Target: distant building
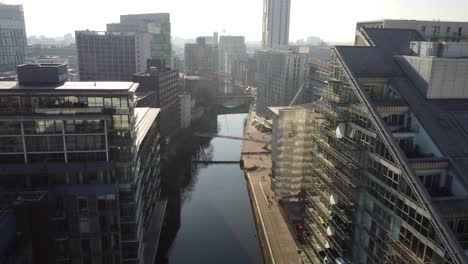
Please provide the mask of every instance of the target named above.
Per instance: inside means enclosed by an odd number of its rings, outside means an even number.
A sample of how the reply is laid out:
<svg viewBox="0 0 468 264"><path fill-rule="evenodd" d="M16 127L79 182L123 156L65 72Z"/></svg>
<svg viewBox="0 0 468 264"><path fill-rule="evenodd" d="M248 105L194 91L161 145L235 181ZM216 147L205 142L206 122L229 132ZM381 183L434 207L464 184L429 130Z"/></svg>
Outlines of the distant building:
<svg viewBox="0 0 468 264"><path fill-rule="evenodd" d="M172 52L171 39L171 30L170 13L152 13L148 14L140 14L120 15L120 23L107 24L107 31L112 32L119 32L123 33L127 32L144 33L150 34L150 50L151 48L150 58L155 59L163 59L170 63L171 63Z"/></svg>
<svg viewBox="0 0 468 264"><path fill-rule="evenodd" d="M161 137L173 136L177 132L180 127L179 112L180 112L179 103L179 96L180 92L179 81L179 71L166 66L164 60L148 60L148 67L146 71L133 75L133 81L140 84L136 93L138 97L138 104L139 106L160 108L159 118L160 124L160 131Z"/></svg>
<svg viewBox="0 0 468 264"><path fill-rule="evenodd" d="M131 81L133 74L146 70L146 61L151 58L151 35L146 33L141 33L123 32L125 33L113 32L81 31L76 31L76 40L78 56L80 81Z"/></svg>
<svg viewBox="0 0 468 264"><path fill-rule="evenodd" d="M246 83L247 74L248 56L246 51L245 38L242 36L221 36L219 43L219 69L231 75L233 80L243 83Z"/></svg>
<svg viewBox="0 0 468 264"><path fill-rule="evenodd" d="M434 20L430 21L416 20L406 20L384 19L385 20L365 21L358 22L356 26L356 39L355 44L358 45L363 42L360 33L360 28L382 28L405 29L413 29L418 31L426 40L435 41L468 41L468 22L440 21Z"/></svg>
<svg viewBox="0 0 468 264"><path fill-rule="evenodd" d="M256 77L257 89L256 110L258 114L263 115L268 114L267 107L274 106L289 106L293 101L298 93L305 87L307 78L308 50L304 50L299 47L294 47L289 50L263 50L257 51L255 58L257 63L257 73ZM295 101L298 104L302 103L302 97Z"/></svg>
<svg viewBox="0 0 468 264"><path fill-rule="evenodd" d="M159 131L158 120L159 108L138 107L135 94L139 85L131 82L66 82L66 65L18 65L18 82L0 82L0 154L0 187L11 190L28 189L48 190L48 222L51 231L46 235L53 240L53 259L44 263L93 263L93 259L99 259L106 263L154 263L163 216L164 205L158 202L160 191L159 160Z"/></svg>
<svg viewBox="0 0 468 264"><path fill-rule="evenodd" d="M190 94L186 93L186 94L179 95L180 103L180 127L182 128L186 128L190 127L191 121L191 106L192 106Z"/></svg>
<svg viewBox="0 0 468 264"><path fill-rule="evenodd" d="M26 49L26 58L28 63L32 63L36 59L44 57L56 57L60 58L65 61L66 61L68 69L78 70L78 62L76 46L73 40L73 44L65 45L44 45L40 44L28 45Z"/></svg>
<svg viewBox="0 0 468 264"><path fill-rule="evenodd" d="M218 32L214 32L212 36L201 36L197 38L203 38L206 44L213 45L218 45L219 43L219 37Z"/></svg>
<svg viewBox="0 0 468 264"><path fill-rule="evenodd" d="M262 49L274 49L285 46L289 45L289 34L290 16L290 12L291 0L264 0L263 5L263 18L262 41Z"/></svg>
<svg viewBox="0 0 468 264"><path fill-rule="evenodd" d="M185 72L189 75L214 76L218 69L218 46L213 44L207 44L205 38L200 37L196 39L196 43L185 44Z"/></svg>
<svg viewBox="0 0 468 264"><path fill-rule="evenodd" d="M14 71L16 66L25 62L25 55L27 43L24 15L22 5L7 5L0 2L0 72Z"/></svg>

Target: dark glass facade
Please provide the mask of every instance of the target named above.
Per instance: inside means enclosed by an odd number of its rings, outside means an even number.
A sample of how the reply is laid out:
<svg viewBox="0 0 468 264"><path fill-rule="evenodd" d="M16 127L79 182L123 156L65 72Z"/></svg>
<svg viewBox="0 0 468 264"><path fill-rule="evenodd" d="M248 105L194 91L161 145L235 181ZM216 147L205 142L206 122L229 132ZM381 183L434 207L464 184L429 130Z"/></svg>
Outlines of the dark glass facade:
<svg viewBox="0 0 468 264"><path fill-rule="evenodd" d="M128 83L127 89L122 89L122 83L116 83L121 89L113 89L112 83L86 87L79 83L67 83L57 90L51 89L28 90L18 89L0 90L0 163L2 167L0 174L0 185L8 189L49 190L49 218L53 240L51 247L55 253L55 263L152 263L156 249L157 239L146 240L146 236L159 236L153 225L156 215L160 190L159 165L159 139L158 108L135 108L134 83Z"/></svg>
<svg viewBox="0 0 468 264"><path fill-rule="evenodd" d="M16 66L25 62L25 54L27 43L25 27L23 8L21 5L6 5L0 3L0 72L7 71L14 71Z"/></svg>

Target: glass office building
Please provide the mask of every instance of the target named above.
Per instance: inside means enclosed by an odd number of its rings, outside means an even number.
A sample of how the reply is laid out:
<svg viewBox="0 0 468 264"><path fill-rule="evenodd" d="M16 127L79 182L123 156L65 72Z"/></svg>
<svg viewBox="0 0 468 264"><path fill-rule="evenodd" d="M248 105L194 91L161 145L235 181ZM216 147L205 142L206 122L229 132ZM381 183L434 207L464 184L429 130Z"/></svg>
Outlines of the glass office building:
<svg viewBox="0 0 468 264"><path fill-rule="evenodd" d="M138 107L135 102L135 93L139 84L128 82L69 82L65 83L44 81L37 85L22 83L22 72L18 69L20 82L1 82L0 87L0 159L1 166L0 185L6 189L49 190L50 223L52 228L54 259L49 263L153 263L157 245L157 218L163 218L159 215L159 129L157 120L159 109ZM37 76L46 76L50 74L40 69L67 67L63 65L23 65L37 71Z"/></svg>

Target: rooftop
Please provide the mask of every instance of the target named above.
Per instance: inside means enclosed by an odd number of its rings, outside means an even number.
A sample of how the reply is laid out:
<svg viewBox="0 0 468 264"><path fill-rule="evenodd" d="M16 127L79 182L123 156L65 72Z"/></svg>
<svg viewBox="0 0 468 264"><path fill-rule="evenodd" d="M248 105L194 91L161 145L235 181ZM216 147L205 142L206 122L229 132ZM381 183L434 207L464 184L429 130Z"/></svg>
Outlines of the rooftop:
<svg viewBox="0 0 468 264"><path fill-rule="evenodd" d="M20 85L16 82L9 81L11 82L0 82L0 93L7 93L12 92L16 93L21 92L29 92L27 93L36 92L54 92L77 91L107 91L105 92L117 91L121 92L125 91L132 92L136 91L138 84L131 82L65 82L64 84L50 85L34 86L24 85Z"/></svg>
<svg viewBox="0 0 468 264"><path fill-rule="evenodd" d="M143 141L146 135L151 127L155 121L161 109L157 108L141 107L136 107L134 113L135 117L136 137L136 148L138 149L140 145Z"/></svg>

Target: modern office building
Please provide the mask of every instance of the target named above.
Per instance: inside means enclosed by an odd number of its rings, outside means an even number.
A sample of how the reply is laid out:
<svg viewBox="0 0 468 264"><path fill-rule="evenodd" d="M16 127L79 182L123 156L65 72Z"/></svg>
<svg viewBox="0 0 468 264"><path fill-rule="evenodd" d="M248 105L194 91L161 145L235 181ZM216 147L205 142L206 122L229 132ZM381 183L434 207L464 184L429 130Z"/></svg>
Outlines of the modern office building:
<svg viewBox="0 0 468 264"><path fill-rule="evenodd" d="M248 56L246 51L245 38L242 36L221 36L219 42L219 64L219 70L229 74L233 78L231 79L242 83L246 83L247 75Z"/></svg>
<svg viewBox="0 0 468 264"><path fill-rule="evenodd" d="M145 72L138 73L133 76L133 81L139 84L137 92L139 106L155 107L160 109L159 117L161 137L171 137L179 130L180 126L179 111L180 113L179 98L180 91L179 82L179 71L166 66L164 60L148 60L148 68Z"/></svg>
<svg viewBox="0 0 468 264"><path fill-rule="evenodd" d="M0 72L14 71L16 66L25 62L25 55L27 43L24 15L22 5L7 5L0 2Z"/></svg>
<svg viewBox="0 0 468 264"><path fill-rule="evenodd" d="M197 75L209 77L210 76L214 76L218 69L218 45L212 44L207 44L205 38L200 37L196 39L196 43L191 43L185 44L185 71L187 75Z"/></svg>
<svg viewBox="0 0 468 264"><path fill-rule="evenodd" d="M171 38L171 32L170 13L153 13L149 14L142 14L120 15L120 23L107 24L107 32L119 32L123 33L127 32L144 33L150 34L151 38L150 43L151 51L150 58L155 59L164 59L168 62L171 62L172 53Z"/></svg>
<svg viewBox="0 0 468 264"><path fill-rule="evenodd" d="M78 57L80 80L83 81L131 81L133 74L146 70L146 61L151 58L151 42L152 36L146 33L120 32L77 31L75 31Z"/></svg>
<svg viewBox="0 0 468 264"><path fill-rule="evenodd" d="M328 87L320 91L321 99L314 104L323 117L314 119L312 138L313 142L311 167L313 176L307 178L305 189L305 223L309 231L303 234L308 243L305 250L313 261L348 263L467 263L468 235L468 187L466 150L468 146L467 129L468 107L467 44L458 42L426 42L426 38L414 29L387 29L362 27L359 33L362 37L361 46L337 46L332 49L331 73Z"/></svg>
<svg viewBox="0 0 468 264"><path fill-rule="evenodd" d="M289 106L293 101L300 90L304 88L307 80L308 54L308 50L304 50L300 47L292 47L287 50L261 50L256 52L255 57L257 64L257 68L256 79L257 87L256 110L258 114L263 115L268 114L267 107L274 106ZM301 97L296 103L298 104L302 103Z"/></svg>
<svg viewBox="0 0 468 264"><path fill-rule="evenodd" d="M289 45L289 35L290 13L291 0L264 0L263 5L263 16L262 39L262 49L276 49L276 48Z"/></svg>
<svg viewBox="0 0 468 264"><path fill-rule="evenodd" d="M384 19L383 20L367 21L357 22L356 30L358 34L361 27L376 28L383 28L406 29L413 29L418 31L426 40L433 41L449 41L453 42L464 41L468 41L468 22L445 21L431 20L433 21L413 20L406 20ZM358 42L360 39L357 33L356 39L356 44L362 44Z"/></svg>
<svg viewBox="0 0 468 264"><path fill-rule="evenodd" d="M198 38L202 38L204 39L206 44L213 45L218 45L219 43L219 37L218 32L214 32L212 36L201 36Z"/></svg>
<svg viewBox="0 0 468 264"><path fill-rule="evenodd" d="M66 65L18 65L18 82L0 82L0 165L0 186L5 189L15 190L20 189L48 190L48 218L51 231L48 235L53 241L54 263L154 263L161 225L162 216L158 201L160 189L159 164L159 145L158 108L138 107L135 94L139 85L131 82L66 82Z"/></svg>
<svg viewBox="0 0 468 264"><path fill-rule="evenodd" d="M45 57L57 57L62 59L67 62L68 69L72 69L77 70L78 66L77 51L74 39L73 40L73 44L65 45L46 45L38 44L28 45L26 49L26 60L29 62L33 62L35 59Z"/></svg>

